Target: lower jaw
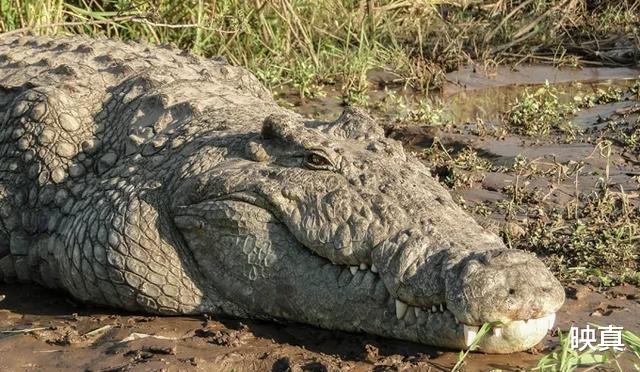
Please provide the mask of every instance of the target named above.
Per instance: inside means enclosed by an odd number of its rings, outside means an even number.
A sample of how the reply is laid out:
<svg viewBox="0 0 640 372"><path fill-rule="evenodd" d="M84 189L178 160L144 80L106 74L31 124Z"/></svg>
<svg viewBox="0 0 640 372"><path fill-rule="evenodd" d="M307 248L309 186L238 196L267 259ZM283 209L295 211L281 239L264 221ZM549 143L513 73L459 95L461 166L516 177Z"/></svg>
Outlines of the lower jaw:
<svg viewBox="0 0 640 372"><path fill-rule="evenodd" d="M407 326L401 321L400 327L405 329L404 335L397 338L403 338L429 345L443 347L460 350L467 349L476 341L476 345L473 350L491 354L506 354L528 350L543 340L549 330L553 328L555 314L551 314L545 317L537 319L531 319L526 321L520 320L494 326L486 334L478 336L480 326L469 326L461 323L457 323L452 313L446 311L439 314L424 314L431 315L424 319L420 316L417 323L417 327Z"/></svg>
<svg viewBox="0 0 640 372"><path fill-rule="evenodd" d="M486 353L497 354L504 354L527 350L533 347L541 341L553 327L555 319L555 313L538 319L531 319L526 321L520 320L511 322L500 326L496 326L485 335L481 339L478 344L478 350ZM470 343L468 332L465 332L466 344Z"/></svg>

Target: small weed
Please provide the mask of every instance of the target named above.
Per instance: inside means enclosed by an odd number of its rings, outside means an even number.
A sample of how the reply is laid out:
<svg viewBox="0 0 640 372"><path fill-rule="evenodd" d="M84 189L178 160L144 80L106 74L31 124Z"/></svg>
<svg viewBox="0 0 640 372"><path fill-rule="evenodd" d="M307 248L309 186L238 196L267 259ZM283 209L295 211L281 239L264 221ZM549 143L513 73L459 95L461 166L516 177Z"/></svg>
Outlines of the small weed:
<svg viewBox="0 0 640 372"><path fill-rule="evenodd" d="M556 269L575 279L588 275L595 275L604 286L628 278L628 272L636 272L640 269L638 265L640 234L640 209L631 207L625 194L621 192L614 192L606 189L581 196L579 207L570 207L563 211L549 210L540 218L529 218L524 228L528 233L521 239L515 242L515 246L524 249L532 250L544 256L556 256L560 265ZM572 270L568 268L587 268Z"/></svg>
<svg viewBox="0 0 640 372"><path fill-rule="evenodd" d="M636 334L628 330L622 330L621 335L621 340L627 350L616 352L609 350L594 350L585 346L584 350L574 349L571 345L571 338L558 330L559 344L557 348L540 359L533 371L568 372L573 371L580 367L590 366L589 370L608 364L615 363L616 370L623 371L617 359L624 353L629 351L637 360L633 367L637 370L640 370L640 351L640 337ZM596 323L591 326L599 327Z"/></svg>
<svg viewBox="0 0 640 372"><path fill-rule="evenodd" d="M615 143L633 152L640 153L640 117L637 118L635 123L630 122L629 118L624 115L620 118L610 119L602 132L601 137L606 139L613 143ZM635 108L632 112L640 112L640 106Z"/></svg>
<svg viewBox="0 0 640 372"><path fill-rule="evenodd" d="M396 123L410 124L422 126L429 126L438 127L445 126L447 123L445 109L442 104L436 103L426 98L420 99L417 103L409 102L403 97L397 97L395 100L395 111L393 119Z"/></svg>
<svg viewBox="0 0 640 372"><path fill-rule="evenodd" d="M597 105L620 101L624 98L625 92L623 89L615 87L609 87L605 89L599 87L595 93L582 95L578 95L573 98L574 102L577 107L584 108L589 108L593 107Z"/></svg>
<svg viewBox="0 0 640 372"><path fill-rule="evenodd" d="M506 114L506 122L517 133L529 136L543 136L548 134L553 130L558 130L570 133L576 130L571 124L570 120L578 109L571 103L562 103L559 98L559 92L552 86L547 83L533 91L528 89L519 97Z"/></svg>
<svg viewBox="0 0 640 372"><path fill-rule="evenodd" d="M630 92L634 95L636 100L640 100L640 80L638 81L636 81L634 85L630 88Z"/></svg>
<svg viewBox="0 0 640 372"><path fill-rule="evenodd" d="M470 147L466 147L453 156L449 152L436 137L430 148L424 150L421 157L431 164L433 169L432 173L444 184L453 189L471 187L474 183L481 182L484 178L484 174L492 167L490 162L478 156L477 152Z"/></svg>
<svg viewBox="0 0 640 372"><path fill-rule="evenodd" d="M541 358L537 365L533 370L538 371L569 372L581 366L600 365L605 363L611 359L609 354L596 353L587 348L583 351L578 351L571 348L571 339L558 330L558 335L560 342L559 346L549 354Z"/></svg>
<svg viewBox="0 0 640 372"><path fill-rule="evenodd" d="M640 336L639 336L628 330L622 330L622 340L634 355L638 358L638 362L640 362ZM640 370L637 364L636 369Z"/></svg>
<svg viewBox="0 0 640 372"><path fill-rule="evenodd" d="M450 115L445 106L442 102L428 98L422 98L418 100L414 100L400 95L396 92L391 90L385 90L385 94L381 100L377 103L375 109L384 113L395 123L405 125L412 125L438 127L445 127L451 123L448 119Z"/></svg>
<svg viewBox="0 0 640 372"><path fill-rule="evenodd" d="M603 140L597 143L594 153L599 152L600 158L604 160L602 175L592 192L578 192L578 184L586 162L571 162L566 163L546 162L539 159L530 160L517 156L512 167L503 171L513 174L513 181L501 190L511 198L493 204L494 211L505 216L507 221L518 224L523 233L505 237L509 246L534 252L544 257L547 263L562 279L594 281L606 286L622 283L638 283L640 266L640 209L631 197L621 189L612 189L609 185L611 181L609 176L613 146L610 141ZM553 203L548 204L544 201L556 190L557 185L564 184L566 188L568 182L574 183L574 197L564 202L561 208ZM542 178L552 181L548 190L529 186L529 180Z"/></svg>
<svg viewBox="0 0 640 372"><path fill-rule="evenodd" d="M293 69L291 72L292 86L298 93L301 99L307 98L312 98L319 95L321 87L316 84L316 70L310 61L296 61Z"/></svg>
<svg viewBox="0 0 640 372"><path fill-rule="evenodd" d="M421 99L418 103L416 108L408 112L409 119L407 120L414 122L422 124L420 125L433 126L442 126L446 123L445 116L445 112L444 107L440 104L435 104L431 101L427 99Z"/></svg>
<svg viewBox="0 0 640 372"><path fill-rule="evenodd" d="M460 371L469 352L473 351L477 349L481 341L491 330L493 328L500 325L500 322L492 322L488 323L485 323L481 326L476 335L472 341L469 347L464 351L459 352L457 362L451 370L453 372Z"/></svg>

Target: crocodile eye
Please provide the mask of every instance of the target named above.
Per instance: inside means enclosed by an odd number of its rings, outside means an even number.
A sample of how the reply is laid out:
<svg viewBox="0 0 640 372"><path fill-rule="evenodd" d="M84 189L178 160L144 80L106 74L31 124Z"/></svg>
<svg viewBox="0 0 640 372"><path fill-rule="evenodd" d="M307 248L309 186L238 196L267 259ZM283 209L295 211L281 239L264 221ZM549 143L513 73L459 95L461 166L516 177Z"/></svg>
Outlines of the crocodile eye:
<svg viewBox="0 0 640 372"><path fill-rule="evenodd" d="M333 164L327 157L322 154L316 152L312 152L307 155L306 162L307 167L314 169L319 169L328 170L333 168Z"/></svg>

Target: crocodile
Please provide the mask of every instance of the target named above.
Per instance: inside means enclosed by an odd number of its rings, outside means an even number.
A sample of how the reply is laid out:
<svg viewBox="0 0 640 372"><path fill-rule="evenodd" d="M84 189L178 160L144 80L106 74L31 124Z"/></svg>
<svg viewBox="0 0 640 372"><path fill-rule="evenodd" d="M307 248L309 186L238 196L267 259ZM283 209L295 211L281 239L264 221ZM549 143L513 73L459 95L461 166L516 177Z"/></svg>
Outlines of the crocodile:
<svg viewBox="0 0 640 372"><path fill-rule="evenodd" d="M347 108L332 122L304 117L278 105L270 93L250 72L219 57L205 58L168 46L70 36L5 35L0 40L0 282L33 282L65 293L82 302L159 315L207 314L309 324L320 328L365 333L458 350L469 346L484 323L495 325L480 341L478 350L490 353L508 353L531 348L546 335L564 301L564 288L540 259L530 253L507 248L499 236L481 227L431 175L428 166L384 133L383 127L363 109Z"/></svg>

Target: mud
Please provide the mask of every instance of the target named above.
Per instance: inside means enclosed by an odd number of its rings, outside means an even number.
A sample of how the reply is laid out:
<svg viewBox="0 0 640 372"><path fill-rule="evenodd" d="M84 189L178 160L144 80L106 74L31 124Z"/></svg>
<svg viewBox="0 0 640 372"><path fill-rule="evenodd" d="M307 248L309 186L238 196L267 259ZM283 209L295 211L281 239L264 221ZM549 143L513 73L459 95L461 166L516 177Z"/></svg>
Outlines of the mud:
<svg viewBox="0 0 640 372"><path fill-rule="evenodd" d="M141 314L126 314L103 308L96 308L75 303L63 294L30 285L0 285L0 292L4 298L0 306L0 362L3 371L43 371L66 370L105 371L142 371L155 370L178 371L284 371L288 370L321 371L418 370L447 371L456 363L457 353L416 344L363 335L323 330L298 324L280 324L258 321L197 317L151 317ZM568 301L558 314L557 325L563 330L574 324L584 327L588 322L603 325L613 324L636 330L640 329L640 290L630 286L616 287L603 291L587 286L567 287ZM498 369L509 370L528 369L535 366L542 353L558 340L550 334L535 351L505 355L470 354L464 367L469 371Z"/></svg>
<svg viewBox="0 0 640 372"><path fill-rule="evenodd" d="M403 370L448 371L457 362L457 352L365 335L323 330L303 325L208 317L150 317L143 314L131 314L76 303L65 294L26 284L1 284L0 289L0 371L45 371L68 370L104 371L255 371L398 371ZM496 167L512 167L523 155L541 171L526 173L488 171L464 186L451 191L472 210L474 206L490 205L510 198L507 191L520 181L526 190L538 190L543 206L562 208L575 199L576 192L589 192L608 174L608 186L613 190L624 190L632 206L640 205L640 154L614 142L610 157L603 156L594 139L611 118L623 118L629 123L635 122L639 111L637 97L626 96L622 101L600 105L581 111L574 120L575 125L588 130L586 134L568 143L558 137L526 138L508 133L497 135L478 135L473 123L479 117L486 121L489 131L500 127L500 112L524 89L549 82L565 89L567 96L604 87L629 87L637 80L640 70L600 68L576 70L556 70L546 66L526 66L515 69L501 68L497 70L467 69L451 74L441 95L429 98L447 101L453 125L446 129L394 123L387 109L377 110L387 92L372 93L371 109L386 123L388 135L403 141L407 150L419 153L436 145L446 146L452 156L466 147L474 149L480 158ZM557 327L565 332L572 324L583 328L589 323L620 326L640 334L640 288L630 285L602 288L589 284L566 284L567 302L557 315ZM465 360L464 370L528 370L558 343L558 335L551 333L535 348L527 352L499 356L473 353ZM326 97L304 102L290 93L280 98L295 110L310 116L331 119L342 111L341 98L328 88ZM503 214L496 212L487 217L476 215L482 224L497 231L510 227ZM556 177L549 170L563 170L574 164L581 164L582 169L577 178ZM631 369L634 361L625 356L620 360L623 370ZM397 89L396 94L417 100L425 98Z"/></svg>

